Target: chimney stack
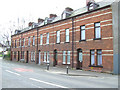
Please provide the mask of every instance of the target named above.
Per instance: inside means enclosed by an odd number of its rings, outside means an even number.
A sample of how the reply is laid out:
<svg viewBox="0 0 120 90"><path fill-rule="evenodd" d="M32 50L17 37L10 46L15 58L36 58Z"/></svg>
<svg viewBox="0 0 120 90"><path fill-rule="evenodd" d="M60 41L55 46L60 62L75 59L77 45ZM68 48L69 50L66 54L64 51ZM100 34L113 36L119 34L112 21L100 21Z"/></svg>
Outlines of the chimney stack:
<svg viewBox="0 0 120 90"><path fill-rule="evenodd" d="M73 11L73 9L69 7L67 7L66 6L65 11L69 12Z"/></svg>
<svg viewBox="0 0 120 90"><path fill-rule="evenodd" d="M33 24L33 22L29 22L28 26L31 27Z"/></svg>
<svg viewBox="0 0 120 90"><path fill-rule="evenodd" d="M38 23L42 23L44 20L40 18L38 18Z"/></svg>
<svg viewBox="0 0 120 90"><path fill-rule="evenodd" d="M88 4L88 2L96 2L93 0L86 0L86 7Z"/></svg>
<svg viewBox="0 0 120 90"><path fill-rule="evenodd" d="M49 18L54 18L58 16L55 14L51 14L50 13Z"/></svg>

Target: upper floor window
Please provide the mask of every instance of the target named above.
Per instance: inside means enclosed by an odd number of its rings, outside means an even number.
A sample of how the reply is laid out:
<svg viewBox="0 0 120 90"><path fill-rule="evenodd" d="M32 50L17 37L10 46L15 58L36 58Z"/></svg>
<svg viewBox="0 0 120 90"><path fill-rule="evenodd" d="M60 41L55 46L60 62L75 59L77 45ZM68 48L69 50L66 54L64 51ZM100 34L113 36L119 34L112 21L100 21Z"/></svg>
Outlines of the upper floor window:
<svg viewBox="0 0 120 90"><path fill-rule="evenodd" d="M98 66L102 66L102 50L97 50L97 64Z"/></svg>
<svg viewBox="0 0 120 90"><path fill-rule="evenodd" d="M57 31L57 39L56 43L60 43L60 31Z"/></svg>
<svg viewBox="0 0 120 90"><path fill-rule="evenodd" d="M19 39L19 46L21 46L21 39Z"/></svg>
<svg viewBox="0 0 120 90"><path fill-rule="evenodd" d="M17 43L15 39L15 49L16 47L16 43Z"/></svg>
<svg viewBox="0 0 120 90"><path fill-rule="evenodd" d="M35 45L35 36L33 36L33 45Z"/></svg>
<svg viewBox="0 0 120 90"><path fill-rule="evenodd" d="M23 46L25 46L25 39L23 37Z"/></svg>
<svg viewBox="0 0 120 90"><path fill-rule="evenodd" d="M49 44L49 33L47 33L47 37L46 44Z"/></svg>
<svg viewBox="0 0 120 90"><path fill-rule="evenodd" d="M90 50L90 61L91 65L95 65L95 50Z"/></svg>
<svg viewBox="0 0 120 90"><path fill-rule="evenodd" d="M43 35L41 33L40 38L40 45L42 45L43 41Z"/></svg>
<svg viewBox="0 0 120 90"><path fill-rule="evenodd" d="M80 40L85 40L85 25L84 25L80 27Z"/></svg>
<svg viewBox="0 0 120 90"><path fill-rule="evenodd" d="M101 33L100 22L96 22L98 23L95 23L95 39L100 39L101 37Z"/></svg>
<svg viewBox="0 0 120 90"><path fill-rule="evenodd" d="M69 42L69 29L66 29L66 42Z"/></svg>
<svg viewBox="0 0 120 90"><path fill-rule="evenodd" d="M28 46L30 46L30 41L31 43L30 38L30 37L28 37Z"/></svg>

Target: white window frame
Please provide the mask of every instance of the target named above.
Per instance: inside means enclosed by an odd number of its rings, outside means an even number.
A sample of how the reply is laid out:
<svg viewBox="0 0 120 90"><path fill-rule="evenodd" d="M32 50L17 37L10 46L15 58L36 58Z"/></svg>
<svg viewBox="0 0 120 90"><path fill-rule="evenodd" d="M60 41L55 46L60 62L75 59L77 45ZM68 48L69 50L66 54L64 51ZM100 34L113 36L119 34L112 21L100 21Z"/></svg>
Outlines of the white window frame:
<svg viewBox="0 0 120 90"><path fill-rule="evenodd" d="M23 48L25 45L25 38L23 38Z"/></svg>
<svg viewBox="0 0 120 90"><path fill-rule="evenodd" d="M63 51L63 64L66 64L66 51Z"/></svg>
<svg viewBox="0 0 120 90"><path fill-rule="evenodd" d="M21 48L21 39L19 39L19 45Z"/></svg>
<svg viewBox="0 0 120 90"><path fill-rule="evenodd" d="M56 43L60 43L60 31L61 30L57 31L57 39Z"/></svg>
<svg viewBox="0 0 120 90"><path fill-rule="evenodd" d="M70 59L71 55L70 57L70 51L67 51L67 64L70 64Z"/></svg>
<svg viewBox="0 0 120 90"><path fill-rule="evenodd" d="M87 39L85 37L85 25L81 26L80 28L81 32L80 30L81 35L80 36L81 38L79 39L83 40Z"/></svg>
<svg viewBox="0 0 120 90"><path fill-rule="evenodd" d="M91 63L91 65L94 66L95 64L95 50L90 50L90 53L91 57L90 55L91 59L90 57Z"/></svg>
<svg viewBox="0 0 120 90"><path fill-rule="evenodd" d="M46 52L44 52L44 62L46 62Z"/></svg>
<svg viewBox="0 0 120 90"><path fill-rule="evenodd" d="M69 29L65 29L66 34L65 32L66 36L65 39L66 37L66 42L69 42Z"/></svg>
<svg viewBox="0 0 120 90"><path fill-rule="evenodd" d="M33 36L33 47L35 44L35 36Z"/></svg>
<svg viewBox="0 0 120 90"><path fill-rule="evenodd" d="M49 58L50 54L49 56L49 51L47 51L47 63L49 63Z"/></svg>
<svg viewBox="0 0 120 90"><path fill-rule="evenodd" d="M49 33L47 33L47 37L46 44L49 44Z"/></svg>
<svg viewBox="0 0 120 90"><path fill-rule="evenodd" d="M100 22L96 22L98 23L95 23L95 37L96 39L101 38L101 31Z"/></svg>
<svg viewBox="0 0 120 90"><path fill-rule="evenodd" d="M31 43L30 38L30 37L28 37L28 46L30 46L30 41Z"/></svg>
<svg viewBox="0 0 120 90"><path fill-rule="evenodd" d="M102 50L97 50L97 64L98 66L102 66Z"/></svg>
<svg viewBox="0 0 120 90"><path fill-rule="evenodd" d="M43 43L43 35L41 33L40 38L40 45L44 44Z"/></svg>

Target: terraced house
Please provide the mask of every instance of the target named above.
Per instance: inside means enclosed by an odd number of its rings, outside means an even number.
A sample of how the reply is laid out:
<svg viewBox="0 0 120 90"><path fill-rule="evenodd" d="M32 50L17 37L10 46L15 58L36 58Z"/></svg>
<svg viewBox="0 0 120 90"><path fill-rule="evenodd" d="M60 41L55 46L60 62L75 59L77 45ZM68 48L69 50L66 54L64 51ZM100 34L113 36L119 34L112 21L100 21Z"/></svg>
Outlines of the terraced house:
<svg viewBox="0 0 120 90"><path fill-rule="evenodd" d="M26 62L27 63L33 63L42 65L43 64L50 63L50 65L63 67L67 65L72 68L87 70L103 72L111 72L115 74L116 74L120 73L120 69L118 69L120 64L120 48L118 48L120 44L119 40L120 38L119 22L120 18L119 16L120 12L120 2L118 1L113 0L108 2L96 2L92 0L87 0L87 3L85 7L75 10L71 8L67 7L61 14L61 16L57 16L56 14L50 14L50 16L44 19L45 20L39 18L38 23L30 22L28 27L22 30L16 30L16 34L12 35L12 40L11 56L11 60L22 61Z"/></svg>

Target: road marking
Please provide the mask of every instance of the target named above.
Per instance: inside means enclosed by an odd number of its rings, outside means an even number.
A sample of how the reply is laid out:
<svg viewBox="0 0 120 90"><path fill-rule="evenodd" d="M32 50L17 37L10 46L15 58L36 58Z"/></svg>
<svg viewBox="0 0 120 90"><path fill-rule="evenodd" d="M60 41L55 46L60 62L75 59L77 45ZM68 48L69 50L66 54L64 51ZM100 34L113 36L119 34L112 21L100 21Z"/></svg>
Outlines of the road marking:
<svg viewBox="0 0 120 90"><path fill-rule="evenodd" d="M13 74L20 76L20 74L7 70L4 71L6 71Z"/></svg>
<svg viewBox="0 0 120 90"><path fill-rule="evenodd" d="M52 83L47 82L39 80L32 78L28 78L31 80L32 80L43 83L47 84L58 87L63 88L69 88L64 86L63 86Z"/></svg>

